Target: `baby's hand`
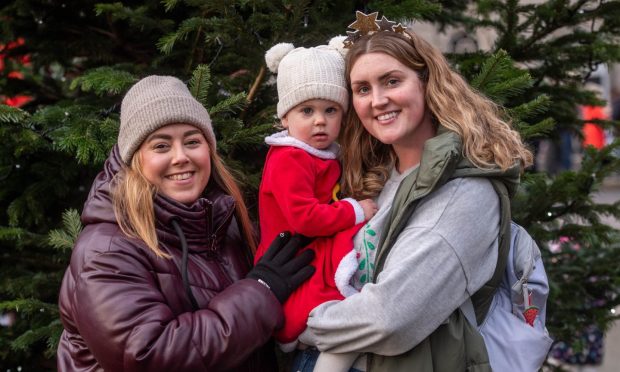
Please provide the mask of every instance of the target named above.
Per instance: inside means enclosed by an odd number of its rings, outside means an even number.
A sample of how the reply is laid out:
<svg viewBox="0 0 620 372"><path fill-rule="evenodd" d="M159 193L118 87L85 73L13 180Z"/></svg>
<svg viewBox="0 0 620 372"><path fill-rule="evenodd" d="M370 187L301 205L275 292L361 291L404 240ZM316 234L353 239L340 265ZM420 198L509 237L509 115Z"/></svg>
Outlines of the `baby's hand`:
<svg viewBox="0 0 620 372"><path fill-rule="evenodd" d="M366 221L373 217L376 213L378 209L378 208L375 202L371 199L366 199L359 201L359 202L364 212L364 216Z"/></svg>

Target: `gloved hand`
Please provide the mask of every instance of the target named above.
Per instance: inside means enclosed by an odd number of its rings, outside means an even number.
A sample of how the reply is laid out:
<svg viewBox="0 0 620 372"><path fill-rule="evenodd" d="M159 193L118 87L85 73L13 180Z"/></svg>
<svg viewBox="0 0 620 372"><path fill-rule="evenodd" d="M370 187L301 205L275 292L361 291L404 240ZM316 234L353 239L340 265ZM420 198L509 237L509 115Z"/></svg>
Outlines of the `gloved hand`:
<svg viewBox="0 0 620 372"><path fill-rule="evenodd" d="M292 237L289 232L282 232L273 241L263 256L252 270L245 277L257 280L271 289L271 290L282 304L296 288L313 275L316 269L308 264L314 259L314 252L311 250L307 250L296 256L297 251L309 243L310 239L298 234Z"/></svg>

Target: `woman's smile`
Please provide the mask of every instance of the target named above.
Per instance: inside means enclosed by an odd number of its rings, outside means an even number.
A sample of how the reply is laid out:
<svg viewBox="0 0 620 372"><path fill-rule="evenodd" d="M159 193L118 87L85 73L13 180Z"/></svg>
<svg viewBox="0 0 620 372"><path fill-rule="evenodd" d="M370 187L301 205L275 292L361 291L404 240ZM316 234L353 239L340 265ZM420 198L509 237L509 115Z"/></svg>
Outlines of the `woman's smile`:
<svg viewBox="0 0 620 372"><path fill-rule="evenodd" d="M144 142L138 151L141 157L142 171L147 180L157 187L159 193L185 204L190 204L196 201L202 194L210 178L211 170L209 146L202 132L194 126L186 124L173 124L161 128L151 134Z"/></svg>
<svg viewBox="0 0 620 372"><path fill-rule="evenodd" d="M180 181L187 180L191 177L193 176L194 172L185 172L183 173L175 174L167 176L165 177L167 178L174 181Z"/></svg>
<svg viewBox="0 0 620 372"><path fill-rule="evenodd" d="M381 122L381 124L387 124L393 120L390 119L395 119L398 115L399 112L395 111L391 111L393 112L385 113L381 114L376 117L377 120Z"/></svg>

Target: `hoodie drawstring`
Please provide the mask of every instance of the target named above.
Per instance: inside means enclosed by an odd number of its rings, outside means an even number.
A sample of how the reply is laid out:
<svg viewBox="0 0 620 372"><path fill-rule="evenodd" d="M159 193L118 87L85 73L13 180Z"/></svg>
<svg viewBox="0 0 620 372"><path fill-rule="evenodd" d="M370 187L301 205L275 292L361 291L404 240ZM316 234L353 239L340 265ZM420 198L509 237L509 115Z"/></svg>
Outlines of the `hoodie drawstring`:
<svg viewBox="0 0 620 372"><path fill-rule="evenodd" d="M172 219L171 222L172 225L181 242L182 250L182 256L181 271L183 283L186 293L189 298L191 303L194 310L195 311L199 310L198 304L192 292L188 279L188 251L189 251L185 236L180 226L176 219Z"/></svg>

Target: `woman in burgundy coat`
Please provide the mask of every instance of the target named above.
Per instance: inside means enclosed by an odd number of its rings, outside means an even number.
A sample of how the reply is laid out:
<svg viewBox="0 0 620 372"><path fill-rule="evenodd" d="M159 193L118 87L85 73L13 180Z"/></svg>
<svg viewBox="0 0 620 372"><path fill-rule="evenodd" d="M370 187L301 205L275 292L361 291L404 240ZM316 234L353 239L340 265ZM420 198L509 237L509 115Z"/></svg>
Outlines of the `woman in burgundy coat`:
<svg viewBox="0 0 620 372"><path fill-rule="evenodd" d="M284 232L275 239L264 258L251 270L251 253L255 247L251 224L240 191L216 152L216 142L208 113L192 95L182 81L168 76L148 76L133 86L123 98L118 142L93 184L81 217L84 228L77 241L61 287L59 303L64 328L57 353L59 371L276 371L273 351L268 341L283 320L281 304L297 286L312 274L310 250L296 256L302 240Z"/></svg>

